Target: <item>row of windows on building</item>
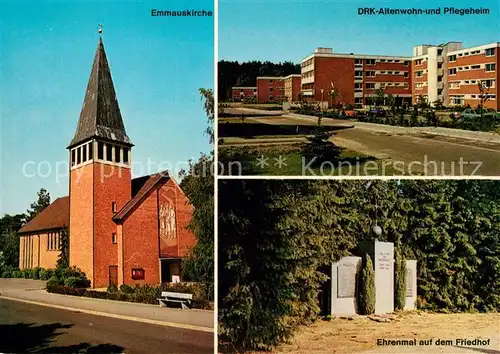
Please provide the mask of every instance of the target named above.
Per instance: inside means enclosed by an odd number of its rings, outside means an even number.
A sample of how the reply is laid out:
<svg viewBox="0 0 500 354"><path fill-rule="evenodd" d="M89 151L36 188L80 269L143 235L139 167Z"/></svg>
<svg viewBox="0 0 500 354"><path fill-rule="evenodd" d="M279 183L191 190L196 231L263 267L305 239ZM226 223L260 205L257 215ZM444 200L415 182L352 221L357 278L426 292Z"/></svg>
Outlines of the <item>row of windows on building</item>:
<svg viewBox="0 0 500 354"><path fill-rule="evenodd" d="M405 66L409 66L409 61L405 60L391 59L364 59L366 65L374 65L377 63L401 63L401 61L404 65ZM355 65L362 65L363 63L363 59L355 59Z"/></svg>
<svg viewBox="0 0 500 354"><path fill-rule="evenodd" d="M108 143L100 142L100 140L97 144L97 160L112 162L125 164L129 165L129 152L130 148ZM75 148L71 149L71 167L76 166L92 160L94 159L94 155L93 142L89 142Z"/></svg>
<svg viewBox="0 0 500 354"><path fill-rule="evenodd" d="M490 72L495 71L496 67L495 63L490 63L482 65L480 64L465 66L458 67L449 69L449 75L456 75L458 70L459 71L479 70L483 68L486 72Z"/></svg>
<svg viewBox="0 0 500 354"><path fill-rule="evenodd" d="M54 250L60 250L61 244L60 232L55 232L53 233L48 233L47 238L47 250L51 251Z"/></svg>
<svg viewBox="0 0 500 354"><path fill-rule="evenodd" d="M488 57L493 56L495 56L496 52L496 48L488 48L483 51L479 50L451 55L448 56L448 60L449 62L453 62L457 60L457 57L461 57L480 54L484 52L484 55Z"/></svg>
<svg viewBox="0 0 500 354"><path fill-rule="evenodd" d="M459 105L463 105L466 98L465 95L454 95L450 96L450 101L452 104ZM494 100L496 99L496 95L483 95L489 99ZM470 95L470 99L481 99L480 95Z"/></svg>
<svg viewBox="0 0 500 354"><path fill-rule="evenodd" d="M458 89L462 85L477 85L479 82L485 88L495 88L495 80L493 79L486 79L484 80L465 80L450 82L450 88L454 89Z"/></svg>

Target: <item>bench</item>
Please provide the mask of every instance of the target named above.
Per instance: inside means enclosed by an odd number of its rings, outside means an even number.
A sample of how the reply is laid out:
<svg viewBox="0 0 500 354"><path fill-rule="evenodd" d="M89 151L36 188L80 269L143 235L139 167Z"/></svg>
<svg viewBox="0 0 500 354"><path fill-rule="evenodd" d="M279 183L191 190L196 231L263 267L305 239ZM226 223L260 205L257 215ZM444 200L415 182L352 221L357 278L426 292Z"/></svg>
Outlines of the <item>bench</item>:
<svg viewBox="0 0 500 354"><path fill-rule="evenodd" d="M168 304L171 303L180 304L182 309L185 309L190 308L193 295L191 294L184 293L166 292L162 292L161 297L157 299L159 301L159 305L163 307L168 307Z"/></svg>

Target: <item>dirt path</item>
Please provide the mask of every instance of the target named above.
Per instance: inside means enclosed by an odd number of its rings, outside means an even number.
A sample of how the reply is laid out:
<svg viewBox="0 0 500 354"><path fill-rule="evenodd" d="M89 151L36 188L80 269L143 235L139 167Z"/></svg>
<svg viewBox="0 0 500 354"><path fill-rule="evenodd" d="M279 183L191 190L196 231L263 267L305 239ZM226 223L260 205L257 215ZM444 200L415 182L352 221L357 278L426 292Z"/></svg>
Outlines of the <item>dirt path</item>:
<svg viewBox="0 0 500 354"><path fill-rule="evenodd" d="M322 321L311 326L300 329L290 344L278 348L275 352L280 353L302 353L306 354L317 353L413 353L475 353L500 354L500 314L431 314L420 312L422 313L405 313L388 322L376 322L365 317L356 317L352 320L346 319L335 319L330 322ZM416 345L405 344L380 346L376 342L381 339L390 340L411 340L416 339ZM472 340L477 338L488 341L488 345L468 345L464 343L456 343L458 338ZM438 339L452 341L443 345L435 345ZM418 342L432 339L432 344L428 345Z"/></svg>

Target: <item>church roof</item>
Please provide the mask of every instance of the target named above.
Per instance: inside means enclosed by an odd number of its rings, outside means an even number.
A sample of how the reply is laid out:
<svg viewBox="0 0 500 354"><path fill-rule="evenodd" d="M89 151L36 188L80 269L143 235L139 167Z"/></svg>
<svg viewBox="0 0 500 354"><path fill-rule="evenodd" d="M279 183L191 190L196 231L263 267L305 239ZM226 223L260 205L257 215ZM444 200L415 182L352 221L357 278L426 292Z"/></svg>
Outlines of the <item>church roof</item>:
<svg viewBox="0 0 500 354"><path fill-rule="evenodd" d="M131 139L127 136L118 103L103 43L100 36L96 52L82 108L75 135L69 145L69 148L79 143L91 138L96 137L131 145Z"/></svg>
<svg viewBox="0 0 500 354"><path fill-rule="evenodd" d="M28 233L33 233L55 229L60 229L65 226L69 227L70 211L70 200L68 195L57 199L31 220L18 231L19 234ZM119 222L127 216L142 202L144 198L148 196L150 191L156 187L160 183L166 183L170 178L168 171L164 171L152 175L148 175L132 179L131 183L132 189L132 198L123 206L121 210L113 216L112 221Z"/></svg>
<svg viewBox="0 0 500 354"><path fill-rule="evenodd" d="M30 233L63 228L65 226L69 227L69 196L58 198L34 217L19 230L18 233Z"/></svg>
<svg viewBox="0 0 500 354"><path fill-rule="evenodd" d="M152 189L157 186L159 182L163 183L167 182L170 178L168 171L164 171L149 176L145 176L135 179L135 196L134 193L134 182L133 180L132 187L133 198L127 203L124 206L119 212L114 215L113 220L118 223L124 219L135 207L141 203L143 199L147 196Z"/></svg>

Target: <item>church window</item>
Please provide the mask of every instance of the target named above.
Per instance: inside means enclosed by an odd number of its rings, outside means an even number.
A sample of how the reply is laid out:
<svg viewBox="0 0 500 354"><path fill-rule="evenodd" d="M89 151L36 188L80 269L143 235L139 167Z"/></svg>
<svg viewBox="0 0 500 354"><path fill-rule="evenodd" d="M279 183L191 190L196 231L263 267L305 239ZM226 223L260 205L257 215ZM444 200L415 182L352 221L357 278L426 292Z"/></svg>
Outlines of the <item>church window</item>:
<svg viewBox="0 0 500 354"><path fill-rule="evenodd" d="M82 162L86 162L87 160L87 144L83 146L82 145L82 149L83 155Z"/></svg>
<svg viewBox="0 0 500 354"><path fill-rule="evenodd" d="M115 162L121 162L120 153L121 148L117 146L116 145L114 150L115 152Z"/></svg>
<svg viewBox="0 0 500 354"><path fill-rule="evenodd" d="M91 141L89 144L89 160L92 160L93 158L93 144Z"/></svg>
<svg viewBox="0 0 500 354"><path fill-rule="evenodd" d="M112 212L115 213L117 212L117 204L116 202L112 202Z"/></svg>
<svg viewBox="0 0 500 354"><path fill-rule="evenodd" d="M76 152L74 148L72 151L71 149L71 166L74 166L76 163Z"/></svg>
<svg viewBox="0 0 500 354"><path fill-rule="evenodd" d="M112 145L110 144L106 144L106 161L110 161L111 163L112 159Z"/></svg>
<svg viewBox="0 0 500 354"><path fill-rule="evenodd" d="M79 164L81 163L81 147L80 147L78 148L77 149L77 159L76 163Z"/></svg>
<svg viewBox="0 0 500 354"><path fill-rule="evenodd" d="M104 158L104 143L100 142L98 142L98 159L103 160Z"/></svg>
<svg viewBox="0 0 500 354"><path fill-rule="evenodd" d="M123 151L123 162L127 164L129 163L128 154L129 150L128 148L124 148Z"/></svg>
<svg viewBox="0 0 500 354"><path fill-rule="evenodd" d="M117 243L117 238L116 233L112 233L112 243L115 244Z"/></svg>

